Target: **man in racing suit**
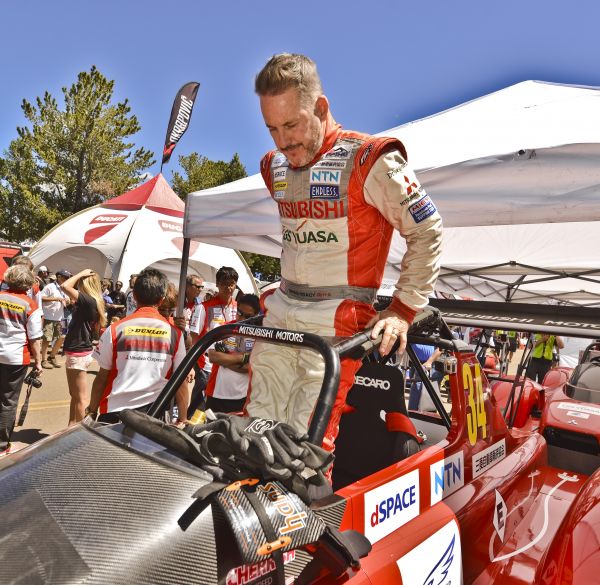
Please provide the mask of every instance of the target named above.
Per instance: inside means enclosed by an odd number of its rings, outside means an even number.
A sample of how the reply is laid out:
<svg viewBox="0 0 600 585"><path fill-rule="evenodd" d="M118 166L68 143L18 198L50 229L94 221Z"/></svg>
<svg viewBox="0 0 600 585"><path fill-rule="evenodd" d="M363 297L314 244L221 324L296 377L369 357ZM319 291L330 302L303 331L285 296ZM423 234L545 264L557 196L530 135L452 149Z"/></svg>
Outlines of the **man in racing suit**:
<svg viewBox="0 0 600 585"><path fill-rule="evenodd" d="M401 352L406 346L406 332L417 310L427 305L427 297L432 293L439 269L442 222L435 206L407 165L407 154L401 142L392 138L380 138L341 129L331 115L314 63L302 55L275 55L257 76L255 88L259 97L263 117L278 150L271 151L262 160L261 171L266 184L279 209L282 225L281 288L267 299L265 325L332 336L348 336L373 325L373 339L383 332L381 353L388 354L399 337ZM308 427L323 379L324 365L314 352L257 342L251 357L251 387L246 409L249 415L284 421L301 430ZM382 279L394 228L406 239L407 249L401 263L401 274L389 309L377 314L372 305ZM332 450L345 397L361 364L359 360L344 360L338 394L326 432L323 447Z"/></svg>

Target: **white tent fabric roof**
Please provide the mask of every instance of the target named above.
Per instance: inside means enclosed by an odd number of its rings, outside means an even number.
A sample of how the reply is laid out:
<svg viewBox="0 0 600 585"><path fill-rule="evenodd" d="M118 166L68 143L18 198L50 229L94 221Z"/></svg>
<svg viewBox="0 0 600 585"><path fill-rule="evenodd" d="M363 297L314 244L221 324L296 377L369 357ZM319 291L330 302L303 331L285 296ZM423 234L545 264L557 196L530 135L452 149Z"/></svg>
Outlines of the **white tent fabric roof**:
<svg viewBox="0 0 600 585"><path fill-rule="evenodd" d="M439 290L476 298L540 301L545 299L600 302L600 263L591 256L600 246L600 204L600 88L527 81L466 103L433 116L394 128L381 134L399 138L407 147L409 162L440 209L446 230ZM210 243L276 256L280 254L280 226L276 207L269 195L259 174L236 182L188 195L184 223L184 236ZM520 277L539 280L539 269L562 271L577 274L583 270L595 271L587 275L594 281L571 279L561 282L554 280L534 283L526 293L527 284L521 283L517 292L504 282L513 283ZM395 234L385 278L397 279L397 266L404 252L404 240ZM456 271L469 271L467 275L455 275ZM502 264L498 269L483 268Z"/></svg>

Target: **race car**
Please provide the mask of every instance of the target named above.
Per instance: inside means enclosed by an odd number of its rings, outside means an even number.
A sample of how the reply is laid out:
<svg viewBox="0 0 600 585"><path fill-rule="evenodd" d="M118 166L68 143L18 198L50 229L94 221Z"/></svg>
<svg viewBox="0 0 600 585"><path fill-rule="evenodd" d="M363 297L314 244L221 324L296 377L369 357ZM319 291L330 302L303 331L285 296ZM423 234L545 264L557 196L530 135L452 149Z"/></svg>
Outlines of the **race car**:
<svg viewBox="0 0 600 585"><path fill-rule="evenodd" d="M233 465L230 460L213 460L212 475L199 455L198 443L187 434L152 417L124 411L120 425L100 425L87 420L0 461L0 547L4 583L154 583L246 584L321 583L446 585L461 582L466 584L595 583L600 575L599 525L597 521L600 472L591 469L589 475L548 465L548 442L537 429L509 427L472 348L453 337L436 311L424 313L409 332L410 343L429 343L441 348L453 399L448 413L418 363L414 363L438 412L406 412L403 377L395 367L369 362L359 371L340 425L333 471L334 493L308 503L291 487L273 479L254 478L218 485L214 476ZM149 412L158 413L169 401L198 356L214 342L234 334L318 351L325 361L325 378L308 434L311 443L320 444L339 379L339 360L346 356L359 357L373 349L367 332L342 341L241 322L213 329L190 351ZM249 424L271 428L276 422L249 420Z"/></svg>

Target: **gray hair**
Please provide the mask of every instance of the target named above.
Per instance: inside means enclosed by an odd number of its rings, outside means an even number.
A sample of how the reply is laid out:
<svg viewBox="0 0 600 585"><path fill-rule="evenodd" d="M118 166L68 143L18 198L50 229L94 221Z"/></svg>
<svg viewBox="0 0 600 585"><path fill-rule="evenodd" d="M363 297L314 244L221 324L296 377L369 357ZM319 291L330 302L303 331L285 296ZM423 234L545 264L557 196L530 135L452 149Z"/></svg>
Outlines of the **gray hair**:
<svg viewBox="0 0 600 585"><path fill-rule="evenodd" d="M278 95L293 88L298 90L301 102L305 105L312 106L316 100L323 92L316 65L309 57L299 54L282 53L273 56L258 74L255 80L255 92L260 96L269 96Z"/></svg>
<svg viewBox="0 0 600 585"><path fill-rule="evenodd" d="M24 292L30 289L35 282L35 277L31 271L26 266L20 265L15 265L6 270L4 276L4 280L10 289Z"/></svg>
<svg viewBox="0 0 600 585"><path fill-rule="evenodd" d="M19 255L14 257L11 263L11 266L21 265L26 267L30 270L33 271L34 266L32 261L26 256L22 255Z"/></svg>

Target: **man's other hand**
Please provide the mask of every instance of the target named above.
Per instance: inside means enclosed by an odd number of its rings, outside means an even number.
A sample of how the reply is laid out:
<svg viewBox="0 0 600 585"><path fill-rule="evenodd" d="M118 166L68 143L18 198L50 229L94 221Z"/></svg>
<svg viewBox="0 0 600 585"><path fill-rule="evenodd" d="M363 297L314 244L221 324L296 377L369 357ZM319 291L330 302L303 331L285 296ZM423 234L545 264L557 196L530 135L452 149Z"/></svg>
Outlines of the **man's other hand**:
<svg viewBox="0 0 600 585"><path fill-rule="evenodd" d="M385 310L381 312L369 322L368 327L373 326L373 330L371 335L372 339L376 339L381 332L383 332L383 338L379 350L382 355L386 355L390 353L395 343L399 338L400 342L398 350L399 355L405 351L407 340L408 323L394 312L389 310Z"/></svg>

